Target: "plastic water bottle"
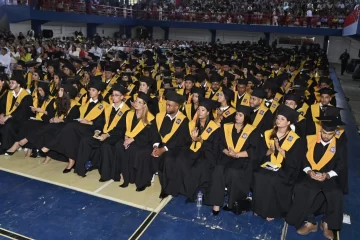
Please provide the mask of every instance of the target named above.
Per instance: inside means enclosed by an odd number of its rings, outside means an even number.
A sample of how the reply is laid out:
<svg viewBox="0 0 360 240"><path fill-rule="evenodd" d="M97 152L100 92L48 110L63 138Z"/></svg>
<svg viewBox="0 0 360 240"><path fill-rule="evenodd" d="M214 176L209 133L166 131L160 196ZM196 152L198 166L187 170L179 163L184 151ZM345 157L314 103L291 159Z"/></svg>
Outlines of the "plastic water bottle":
<svg viewBox="0 0 360 240"><path fill-rule="evenodd" d="M87 161L85 165L85 169L88 170L92 167L92 163L89 159L89 161Z"/></svg>
<svg viewBox="0 0 360 240"><path fill-rule="evenodd" d="M197 197L197 207L201 207L202 205L203 195L201 191L199 191Z"/></svg>

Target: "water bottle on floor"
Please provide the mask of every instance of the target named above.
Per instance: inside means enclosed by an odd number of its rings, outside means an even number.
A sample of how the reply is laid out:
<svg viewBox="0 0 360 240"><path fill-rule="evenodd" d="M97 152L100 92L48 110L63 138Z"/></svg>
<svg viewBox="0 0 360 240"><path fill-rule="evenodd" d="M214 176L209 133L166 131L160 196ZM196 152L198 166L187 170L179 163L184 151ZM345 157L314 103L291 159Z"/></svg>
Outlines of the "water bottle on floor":
<svg viewBox="0 0 360 240"><path fill-rule="evenodd" d="M202 192L200 191L199 190L197 197L197 207L201 207L202 206L203 196Z"/></svg>

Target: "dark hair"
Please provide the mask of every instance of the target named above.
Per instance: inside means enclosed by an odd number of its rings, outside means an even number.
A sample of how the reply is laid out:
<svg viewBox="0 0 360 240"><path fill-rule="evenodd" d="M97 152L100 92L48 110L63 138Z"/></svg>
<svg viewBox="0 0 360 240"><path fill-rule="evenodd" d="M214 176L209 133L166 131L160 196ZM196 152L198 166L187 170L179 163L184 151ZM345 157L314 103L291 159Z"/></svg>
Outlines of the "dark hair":
<svg viewBox="0 0 360 240"><path fill-rule="evenodd" d="M274 139L277 138L277 133L278 127L275 125L273 128L272 133L271 131L270 139ZM290 131L291 129L289 124L287 131Z"/></svg>
<svg viewBox="0 0 360 240"><path fill-rule="evenodd" d="M67 115L69 108L70 110L70 106L71 100L69 94L64 91L64 93L63 97L59 97L59 95L56 99L56 112L58 117L59 117L64 114L65 115Z"/></svg>
<svg viewBox="0 0 360 240"><path fill-rule="evenodd" d="M204 128L202 128L200 123L200 119L197 119L196 124L197 129L198 127L199 132L199 136L201 135L206 128L206 127L210 121L210 117L211 111L210 111L205 123Z"/></svg>

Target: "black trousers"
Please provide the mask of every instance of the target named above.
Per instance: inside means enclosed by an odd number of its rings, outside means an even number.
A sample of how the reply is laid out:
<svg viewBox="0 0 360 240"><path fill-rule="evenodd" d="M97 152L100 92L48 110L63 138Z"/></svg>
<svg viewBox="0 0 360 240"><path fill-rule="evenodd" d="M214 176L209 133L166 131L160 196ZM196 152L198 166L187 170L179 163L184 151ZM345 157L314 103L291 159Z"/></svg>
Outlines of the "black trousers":
<svg viewBox="0 0 360 240"><path fill-rule="evenodd" d="M341 63L341 75L343 75L346 69L347 65L346 61L345 63Z"/></svg>

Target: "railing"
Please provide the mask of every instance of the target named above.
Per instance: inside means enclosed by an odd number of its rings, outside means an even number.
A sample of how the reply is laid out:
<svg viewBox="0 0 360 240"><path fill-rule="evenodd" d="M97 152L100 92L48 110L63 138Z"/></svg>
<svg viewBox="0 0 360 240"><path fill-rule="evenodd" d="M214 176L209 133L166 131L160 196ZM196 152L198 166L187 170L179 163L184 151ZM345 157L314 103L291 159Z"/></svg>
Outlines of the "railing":
<svg viewBox="0 0 360 240"><path fill-rule="evenodd" d="M169 21L200 22L232 24L251 24L262 25L285 26L310 27L341 28L344 26L345 17L327 16L315 16L311 17L299 16L277 16L270 14L254 13L250 14L247 12L220 13L202 12L180 12L172 11L172 12L153 10L148 11L122 8L106 5L90 4L89 0L84 1L72 0L31 0L32 7L39 10L43 10L63 12L69 12L94 15L114 17L131 18L150 20ZM11 1L21 1L26 2L26 0L7 0L9 5Z"/></svg>
<svg viewBox="0 0 360 240"><path fill-rule="evenodd" d="M360 12L360 9L358 8L355 9L345 18L344 27L348 26L357 21L358 21Z"/></svg>

